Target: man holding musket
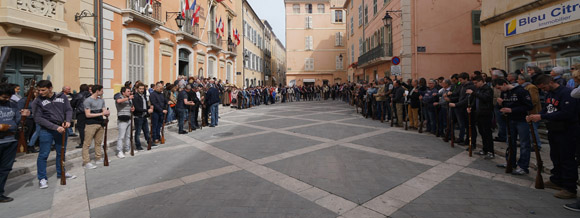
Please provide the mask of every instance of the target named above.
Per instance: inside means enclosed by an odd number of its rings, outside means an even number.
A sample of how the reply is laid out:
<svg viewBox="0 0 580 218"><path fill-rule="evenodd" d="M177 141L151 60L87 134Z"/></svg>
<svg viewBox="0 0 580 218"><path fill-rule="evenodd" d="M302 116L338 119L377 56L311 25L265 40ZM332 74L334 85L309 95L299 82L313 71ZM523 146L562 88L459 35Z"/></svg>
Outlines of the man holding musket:
<svg viewBox="0 0 580 218"><path fill-rule="evenodd" d="M151 93L150 100L152 106L154 110L152 115L153 129L153 137L154 143L160 143L161 136L160 134L162 125L164 121L164 114L168 114L167 113L168 102L162 92L164 88L163 83L159 82L155 85L155 90Z"/></svg>
<svg viewBox="0 0 580 218"><path fill-rule="evenodd" d="M576 149L576 138L579 133L578 114L578 100L571 97L571 89L561 85L548 75L540 75L534 81L538 87L547 93L545 102L547 106L538 114L533 114L526 117L527 122L537 122L541 120L545 120L548 131L548 138L550 146L550 157L553 163L554 167L551 171L552 175L548 181L544 182L545 187L561 191L553 195L556 197L564 199L571 199L576 198L577 192L576 182L578 179L578 168L574 157Z"/></svg>
<svg viewBox="0 0 580 218"><path fill-rule="evenodd" d="M64 146L66 151L66 146L68 135L65 134L65 142L62 141L62 134L66 132L70 126L70 122L72 118L72 109L68 100L68 97L62 93L57 95L57 94L53 92L53 87L51 82L47 80L42 80L37 83L38 92L40 96L32 102L32 109L35 122L40 125L41 128L39 133L40 137L40 148L39 155L37 159L37 177L39 180L39 188L43 189L48 188L47 174L46 170L47 166L47 159L51 150L51 146L54 140L56 153L57 153L56 160L60 160L61 152L61 146ZM61 165L60 161L56 161L57 178L61 175ZM77 177L66 172L65 177L68 179L73 179Z"/></svg>
<svg viewBox="0 0 580 218"><path fill-rule="evenodd" d="M133 111L135 126L134 124L135 129L135 133L134 137L136 150L143 150L140 139L140 134L143 130L143 135L148 143L150 139L149 126L147 117L153 113L153 106L150 106L147 100L145 92L146 85L140 83L136 85L136 93L134 96L133 103L134 111ZM152 146L156 146L156 144L152 144Z"/></svg>

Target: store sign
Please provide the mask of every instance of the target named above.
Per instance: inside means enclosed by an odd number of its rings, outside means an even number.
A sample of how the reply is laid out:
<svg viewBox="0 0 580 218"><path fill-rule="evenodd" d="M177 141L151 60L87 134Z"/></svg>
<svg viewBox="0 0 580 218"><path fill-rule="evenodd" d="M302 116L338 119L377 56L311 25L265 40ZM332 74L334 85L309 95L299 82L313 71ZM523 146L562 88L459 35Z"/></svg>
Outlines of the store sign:
<svg viewBox="0 0 580 218"><path fill-rule="evenodd" d="M533 11L505 22L504 25L504 32L506 37L513 36L519 34L565 23L580 19L580 0L571 0L566 2L547 8L541 10Z"/></svg>

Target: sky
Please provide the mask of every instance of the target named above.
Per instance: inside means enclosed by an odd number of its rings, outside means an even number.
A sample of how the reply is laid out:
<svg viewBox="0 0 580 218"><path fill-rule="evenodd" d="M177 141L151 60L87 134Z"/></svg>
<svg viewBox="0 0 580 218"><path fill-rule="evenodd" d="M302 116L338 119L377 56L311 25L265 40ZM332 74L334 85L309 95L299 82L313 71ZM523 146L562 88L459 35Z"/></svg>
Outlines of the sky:
<svg viewBox="0 0 580 218"><path fill-rule="evenodd" d="M275 34L280 40L284 46L285 44L285 19L284 0L247 0L251 6L258 15L260 19L264 19L268 21L272 27Z"/></svg>

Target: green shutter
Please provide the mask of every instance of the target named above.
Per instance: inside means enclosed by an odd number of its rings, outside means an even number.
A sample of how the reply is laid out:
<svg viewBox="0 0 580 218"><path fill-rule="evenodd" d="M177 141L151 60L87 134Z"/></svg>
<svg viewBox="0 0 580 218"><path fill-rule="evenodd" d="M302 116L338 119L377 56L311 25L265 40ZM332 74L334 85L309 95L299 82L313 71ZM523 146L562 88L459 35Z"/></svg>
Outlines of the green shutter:
<svg viewBox="0 0 580 218"><path fill-rule="evenodd" d="M481 38L480 21L481 11L479 10L473 10L471 14L472 14L472 34L472 39L474 44L480 44L481 42Z"/></svg>

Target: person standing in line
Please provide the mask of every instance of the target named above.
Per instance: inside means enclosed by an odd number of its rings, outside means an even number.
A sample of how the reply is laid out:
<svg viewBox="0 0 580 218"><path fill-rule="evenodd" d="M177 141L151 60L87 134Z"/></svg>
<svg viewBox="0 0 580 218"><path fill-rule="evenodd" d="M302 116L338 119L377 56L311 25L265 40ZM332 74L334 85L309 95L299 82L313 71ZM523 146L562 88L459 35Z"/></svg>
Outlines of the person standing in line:
<svg viewBox="0 0 580 218"><path fill-rule="evenodd" d="M151 93L150 98L150 102L154 110L152 115L153 129L153 139L155 144L160 143L161 135L160 136L161 127L164 121L164 115L167 114L168 102L162 92L164 88L162 83L158 82L155 86L155 90Z"/></svg>
<svg viewBox="0 0 580 218"><path fill-rule="evenodd" d="M133 111L135 126L134 124L135 132L134 138L136 150L144 150L141 144L140 137L141 130L145 138L148 143L150 139L149 129L149 125L147 117L151 116L153 112L153 106L150 106L147 100L145 91L146 85L144 84L136 84L136 93L133 100L134 106L133 104L134 111ZM153 143L152 146L158 146Z"/></svg>
<svg viewBox="0 0 580 218"><path fill-rule="evenodd" d="M483 145L483 149L475 154L481 155L485 155L485 159L491 159L495 158L494 151L494 147L492 135L492 129L491 127L493 115L493 90L486 83L482 76L476 76L473 78L474 84L476 89L467 89L465 93L474 96L474 103L471 107L467 109L469 113L474 114L472 117L476 118L472 122L476 121L471 125L476 125L482 138ZM476 139L477 135L475 132L472 132L472 138Z"/></svg>
<svg viewBox="0 0 580 218"><path fill-rule="evenodd" d="M14 90L6 84L0 84L0 158L0 203L5 203L13 201L13 198L5 196L5 185L9 174L12 169L16 156L18 140L13 136L18 134L18 123L20 122L21 116L30 116L30 110L24 109L19 110L17 103L10 100L11 96L14 94Z"/></svg>
<svg viewBox="0 0 580 218"><path fill-rule="evenodd" d="M529 92L522 87L518 85L509 84L505 79L496 79L494 82L494 87L502 91L501 97L497 99L497 102L501 112L509 119L506 121L510 127L511 141L507 145L517 146L516 139L519 139L520 145L520 157L517 163L517 168L511 173L515 175L523 175L529 173L529 165L531 148L529 127L526 118L529 110L532 110L533 106ZM509 146L506 158L507 161L511 161L510 165L516 167L516 149L509 149ZM500 164L496 166L505 168L508 164Z"/></svg>
<svg viewBox="0 0 580 218"><path fill-rule="evenodd" d="M37 161L37 177L39 181L39 188L44 189L48 188L48 181L46 169L47 167L47 161L51 148L52 143L55 142L56 157L57 161L61 158L61 146L63 146L66 151L66 147L68 135L66 134L67 130L70 126L70 122L72 118L72 109L68 100L67 96L63 95L62 93L58 95L53 92L53 87L51 82L47 80L42 80L37 83L37 87L39 92L39 97L32 102L32 110L35 122L40 125L41 128L39 133L40 141L40 149ZM61 167L60 160L56 162L57 177L60 177L61 173ZM72 175L65 171L65 177L68 179L75 179L76 175ZM65 134L65 141L62 141L62 134Z"/></svg>
<svg viewBox="0 0 580 218"><path fill-rule="evenodd" d="M79 93L75 96L71 102L71 105L77 121L76 126L77 132L78 130L80 140L79 145L74 148L82 148L84 143L85 135L86 118L84 108L84 101L91 96L91 94L89 90L89 86L86 84L82 84L79 88Z"/></svg>
<svg viewBox="0 0 580 218"><path fill-rule="evenodd" d="M580 128L578 121L578 99L573 98L571 94L572 90L562 85L548 75L539 75L534 82L538 87L547 93L546 98L546 106L540 113L527 116L526 119L529 122L537 122L541 120L545 120L548 131L548 138L550 146L550 158L554 166L551 171L552 175L544 184L546 188L554 189L561 191L553 195L555 197L565 199L573 199L577 197L578 164L575 160L576 144Z"/></svg>
<svg viewBox="0 0 580 218"><path fill-rule="evenodd" d="M210 111L211 115L211 122L209 126L210 127L214 127L218 125L219 109L219 92L213 83L211 85L206 94L206 99L205 97L206 103L206 107L208 107Z"/></svg>
<svg viewBox="0 0 580 218"><path fill-rule="evenodd" d="M186 119L187 115L187 108L194 106L194 105L193 101L189 101L188 92L192 91L191 90L188 84L184 89L181 90L178 95L176 105L175 107L177 112L178 118L178 125L179 129L178 133L181 134L187 134L188 132L184 130L184 123ZM218 105L219 107L219 102Z"/></svg>
<svg viewBox="0 0 580 218"><path fill-rule="evenodd" d="M572 203L563 205L563 207L569 210L577 212L580 212L580 199L577 199L576 203ZM572 73L572 76L574 80L575 84L580 84L580 69L576 68ZM576 160L578 164L579 167L580 165L580 140L577 139L576 148ZM573 90L571 91L571 95L573 98L580 99L580 85ZM580 184L580 180L579 183L577 184Z"/></svg>
<svg viewBox="0 0 580 218"><path fill-rule="evenodd" d="M101 145L103 142L104 130L103 126L105 122L103 116L108 117L111 112L106 108L104 100L102 99L103 91L103 86L99 85L93 85L91 89L93 94L88 98L84 102L86 120L85 135L86 139L83 146L82 151L83 164L86 169L93 169L98 167L96 166L103 163L102 156L102 150ZM94 140L95 150L95 165L90 162L89 149L93 140Z"/></svg>
<svg viewBox="0 0 580 218"><path fill-rule="evenodd" d="M117 157L121 159L125 158L124 153L130 151L131 142L130 139L130 128L132 123L131 120L131 114L134 110L133 103L134 96L131 92L130 88L122 87L120 91L120 95L117 95L115 99L115 103L117 111L117 123L119 134L118 132L117 147Z"/></svg>

